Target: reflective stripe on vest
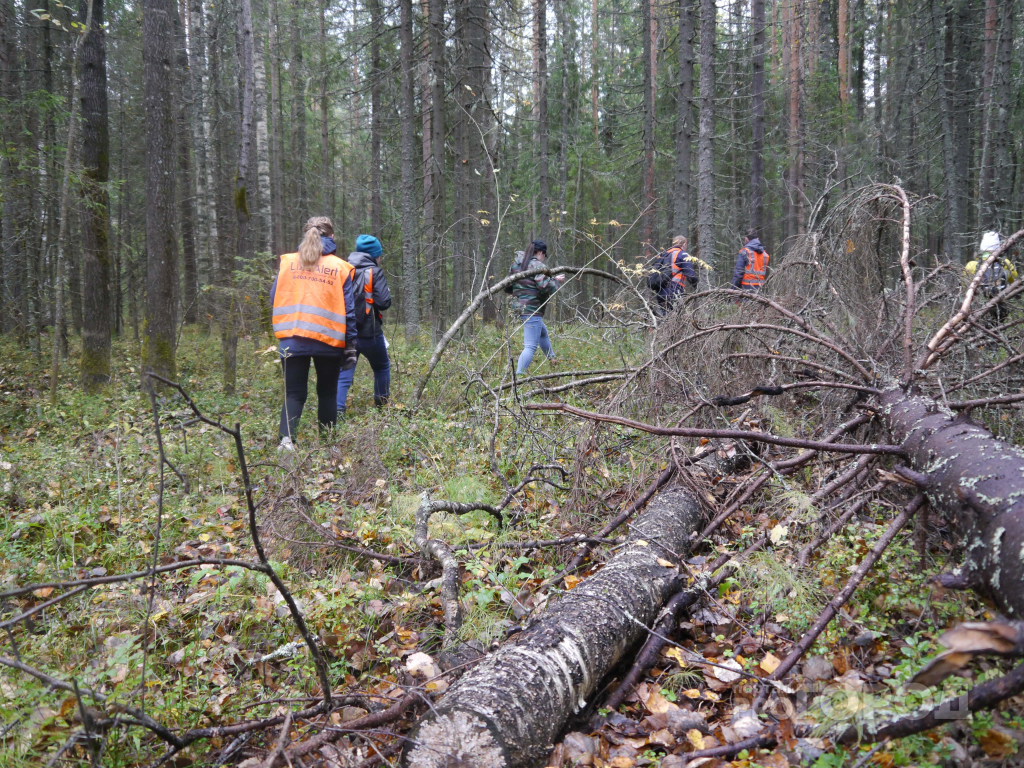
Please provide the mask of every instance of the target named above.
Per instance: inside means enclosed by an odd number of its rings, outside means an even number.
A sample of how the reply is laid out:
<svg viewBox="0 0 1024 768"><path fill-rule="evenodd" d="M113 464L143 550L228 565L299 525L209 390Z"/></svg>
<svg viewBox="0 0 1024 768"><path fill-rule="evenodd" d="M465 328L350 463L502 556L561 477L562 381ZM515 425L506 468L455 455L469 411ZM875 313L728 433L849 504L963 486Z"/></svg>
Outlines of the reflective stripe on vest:
<svg viewBox="0 0 1024 768"><path fill-rule="evenodd" d="M335 255L324 255L311 270L302 270L297 253L282 255L273 310L273 327L276 338L301 337L315 339L334 347L345 347L347 326L344 284L353 268Z"/></svg>
<svg viewBox="0 0 1024 768"><path fill-rule="evenodd" d="M368 277L364 287L364 298L366 306L365 313L367 315L371 314L372 305L374 304L373 295L373 273L372 268L370 268Z"/></svg>
<svg viewBox="0 0 1024 768"><path fill-rule="evenodd" d="M681 285L685 283L686 277L683 272L681 267L677 262L681 254L684 253L683 249L678 247L670 248L668 252L672 254L671 263L671 280Z"/></svg>
<svg viewBox="0 0 1024 768"><path fill-rule="evenodd" d="M766 276L766 271L769 260L769 256L766 251L756 252L749 248L744 247L741 252L746 252L748 263L744 274L741 281L741 286L746 289L756 290L761 288L764 283Z"/></svg>

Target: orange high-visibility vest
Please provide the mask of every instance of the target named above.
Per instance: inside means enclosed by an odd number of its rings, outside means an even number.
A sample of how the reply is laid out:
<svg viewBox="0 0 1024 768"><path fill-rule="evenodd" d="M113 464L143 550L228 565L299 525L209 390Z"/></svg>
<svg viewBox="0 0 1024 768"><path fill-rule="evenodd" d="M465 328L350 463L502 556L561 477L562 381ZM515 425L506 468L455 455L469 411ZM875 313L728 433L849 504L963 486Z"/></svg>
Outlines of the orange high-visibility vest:
<svg viewBox="0 0 1024 768"><path fill-rule="evenodd" d="M273 308L273 330L278 339L296 336L315 339L332 346L342 348L346 346L346 306L344 294L344 284L353 271L353 267L335 255L324 255L311 270L303 270L297 253L282 255Z"/></svg>
<svg viewBox="0 0 1024 768"><path fill-rule="evenodd" d="M364 314L369 315L374 304L373 293L373 272L371 267L364 287L364 298L366 306Z"/></svg>
<svg viewBox="0 0 1024 768"><path fill-rule="evenodd" d="M680 247L673 247L667 250L671 257L671 280L682 286L685 284L686 278L678 261L680 255L685 251Z"/></svg>
<svg viewBox="0 0 1024 768"><path fill-rule="evenodd" d="M740 251L746 253L748 261L746 269L741 281L741 288L749 290L757 290L761 288L765 282L768 263L770 258L768 253L764 251L759 253L749 248L745 247Z"/></svg>

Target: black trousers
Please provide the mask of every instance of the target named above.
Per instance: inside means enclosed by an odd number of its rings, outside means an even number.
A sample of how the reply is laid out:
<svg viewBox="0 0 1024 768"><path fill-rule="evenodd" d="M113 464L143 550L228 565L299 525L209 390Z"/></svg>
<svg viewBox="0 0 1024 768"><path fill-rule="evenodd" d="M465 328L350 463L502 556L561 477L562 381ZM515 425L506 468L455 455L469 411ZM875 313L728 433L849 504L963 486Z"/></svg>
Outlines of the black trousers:
<svg viewBox="0 0 1024 768"><path fill-rule="evenodd" d="M281 359L284 375L286 397L282 410L279 431L281 437L289 436L294 441L296 437L298 424L307 398L310 361L315 366L317 379L316 386L318 402L318 421L321 427L333 427L337 418L337 393L338 379L342 364L342 357L333 355L292 355Z"/></svg>

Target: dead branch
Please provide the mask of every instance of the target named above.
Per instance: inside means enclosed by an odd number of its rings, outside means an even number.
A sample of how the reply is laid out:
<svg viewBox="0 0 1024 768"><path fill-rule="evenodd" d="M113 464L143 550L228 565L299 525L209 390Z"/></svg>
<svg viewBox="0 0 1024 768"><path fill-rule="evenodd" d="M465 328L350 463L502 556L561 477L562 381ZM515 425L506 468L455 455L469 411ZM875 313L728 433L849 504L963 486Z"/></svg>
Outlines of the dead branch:
<svg viewBox="0 0 1024 768"><path fill-rule="evenodd" d="M874 444L870 445L823 442L796 438L787 438L756 431L722 429L723 430L680 427L661 427L611 415L582 410L564 403L536 403L523 406L528 410L551 411L560 411L594 421L616 424L658 435L716 439L728 439L745 440L821 451L860 454L891 455L905 456L905 449L898 445Z"/></svg>

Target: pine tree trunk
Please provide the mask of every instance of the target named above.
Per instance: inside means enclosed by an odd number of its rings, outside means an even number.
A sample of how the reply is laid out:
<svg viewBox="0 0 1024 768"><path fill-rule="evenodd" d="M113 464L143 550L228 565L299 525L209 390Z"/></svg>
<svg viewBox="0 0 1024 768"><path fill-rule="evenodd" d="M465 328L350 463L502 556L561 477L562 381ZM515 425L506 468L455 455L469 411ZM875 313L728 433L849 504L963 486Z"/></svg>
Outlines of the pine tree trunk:
<svg viewBox="0 0 1024 768"><path fill-rule="evenodd" d="M801 52L803 0L788 0L787 6L789 37L788 103L789 107L788 137L789 153L789 189L791 218L789 224L789 237L803 234L805 220L804 215L803 178L803 146L801 112L802 105L801 94L802 67Z"/></svg>
<svg viewBox="0 0 1024 768"><path fill-rule="evenodd" d="M765 121L765 0L752 0L751 6L752 24L752 121L750 227L762 237L766 236L763 230L764 193L765 187L764 163ZM844 4L846 0L839 0Z"/></svg>
<svg viewBox="0 0 1024 768"><path fill-rule="evenodd" d="M642 243L651 245L656 217L654 179L654 162L655 146L654 83L652 62L654 55L652 44L653 33L651 0L641 0L643 52L643 147L644 161L642 170L644 207L641 233Z"/></svg>
<svg viewBox="0 0 1024 768"><path fill-rule="evenodd" d="M700 92L699 115L698 178L698 241L700 258L708 264L714 264L715 254L715 190L714 145L715 113L714 109L716 10L715 0L700 0Z"/></svg>
<svg viewBox="0 0 1024 768"><path fill-rule="evenodd" d="M177 167L179 177L177 186L182 250L182 309L185 322L194 323L199 318L198 303L199 289L195 235L195 214L193 193L194 185L188 109L191 98L185 35L179 12L174 18L177 70L175 74L175 89L177 98L176 119Z"/></svg>
<svg viewBox="0 0 1024 768"><path fill-rule="evenodd" d="M178 12L172 0L143 0L143 52L145 103L146 223L147 296L143 356L145 368L172 380L176 375L176 349L178 265L177 242L174 229L175 171L173 92L174 64L174 15Z"/></svg>
<svg viewBox="0 0 1024 768"><path fill-rule="evenodd" d="M431 242L426 261L430 275L430 305L433 322L431 328L432 339L435 344L440 335L443 315L442 296L442 281L445 271L442 259L446 216L445 168L446 164L445 145L446 130L445 119L445 65L444 61L445 41L445 0L433 0L429 7L430 23L432 106L431 128L432 134L432 175L434 236Z"/></svg>
<svg viewBox="0 0 1024 768"><path fill-rule="evenodd" d="M676 132L676 161L674 189L673 234L690 236L693 229L691 200L692 142L693 124L694 20L695 0L679 0L678 67Z"/></svg>
<svg viewBox="0 0 1024 768"><path fill-rule="evenodd" d="M216 222L210 220L215 214L212 210L212 198L208 184L208 165L206 135L203 129L206 113L205 87L206 53L202 0L189 0L188 70L190 81L192 114L191 123L194 157L195 199L197 242L197 280L200 285L209 285L213 280L214 274L213 270L214 250L216 246Z"/></svg>
<svg viewBox="0 0 1024 768"><path fill-rule="evenodd" d="M994 119L993 108L994 103L993 90L995 80L996 56L999 40L999 23L998 0L986 0L980 105L979 141L981 148L981 154L978 172L977 217L981 229L986 229L996 226L993 207L993 177L994 173L992 145L992 124ZM1012 2L1003 4L1012 6Z"/></svg>
<svg viewBox="0 0 1024 768"><path fill-rule="evenodd" d="M591 81L591 99L592 117L595 145L599 143L599 131L600 127L599 116L598 61L598 11L597 0L591 0Z"/></svg>
<svg viewBox="0 0 1024 768"><path fill-rule="evenodd" d="M91 28L80 50L82 137L81 157L83 169L82 259L84 314L80 375L83 388L88 392L98 391L109 381L111 365L110 294L109 200L106 185L109 180L109 131L107 101L106 55L103 0L92 0ZM88 12L88 0L79 0L79 22L85 25Z"/></svg>
<svg viewBox="0 0 1024 768"><path fill-rule="evenodd" d="M321 63L319 104L320 110L320 148L321 152L320 187L321 196L320 207L323 215L330 216L333 212L333 198L334 182L331 166L332 162L329 137L329 121L330 105L328 93L329 82L328 51L326 28L326 4L322 3L320 7L319 22Z"/></svg>
<svg viewBox="0 0 1024 768"><path fill-rule="evenodd" d="M301 226L310 215L305 174L306 140L306 75L303 60L302 39L300 29L300 22L303 12L300 5L301 0L291 0L292 12L290 23L291 45L291 58L289 71L292 87L291 122L292 132L290 154L292 165L290 170L293 188L292 197L292 213L285 238L289 242L298 242Z"/></svg>
<svg viewBox="0 0 1024 768"><path fill-rule="evenodd" d="M283 222L285 212L283 179L284 159L283 117L280 68L280 50L278 44L279 19L278 15L277 0L271 0L271 17L269 23L269 50L271 86L270 102L271 122L271 143L270 154L271 170L272 242L271 253L275 256L285 253Z"/></svg>
<svg viewBox="0 0 1024 768"><path fill-rule="evenodd" d="M1007 219L1015 166L1009 152L1011 141L1008 128L1011 106L1012 80L1014 7L1013 2L1004 2L1000 10L999 33L999 44L994 75L993 95L994 99L990 141L993 147L993 198L991 208L992 223L983 226L994 227L996 221Z"/></svg>
<svg viewBox="0 0 1024 768"><path fill-rule="evenodd" d="M546 24L547 0L532 0L534 13L534 41L536 62L534 76L534 90L537 100L536 106L539 198L539 228L540 238L546 242L549 237L550 215L549 164L549 136L547 86L547 35Z"/></svg>
<svg viewBox="0 0 1024 768"><path fill-rule="evenodd" d="M14 195L4 193L0 218L0 245L2 252L0 259L0 329L7 330L12 328L13 303L9 300L14 270L21 257L17 234L17 201ZM0 0L0 96L10 104L18 103L19 98L17 30L13 0ZM0 155L0 178L5 190L14 190L17 186L15 159L5 152ZM14 144L17 138L18 129L14 121L5 120L0 128L0 135L6 147Z"/></svg>
<svg viewBox="0 0 1024 768"><path fill-rule="evenodd" d="M380 0L369 0L369 8L371 16L371 38L370 45L371 67L370 77L371 117L370 125L371 135L371 172L370 176L371 214L371 234L378 237L382 236L383 222L383 215L381 191L381 153L382 127L381 80L382 76L381 63L380 38L383 32L382 12Z"/></svg>
<svg viewBox="0 0 1024 768"><path fill-rule="evenodd" d="M417 244L416 239L418 220L415 191L415 121L416 115L414 82L416 73L415 68L412 10L412 0L400 0L400 51L401 75L401 168L402 190L401 196L402 214L402 268L402 307L406 342L413 342L419 333L418 281L416 277L417 255Z"/></svg>
<svg viewBox="0 0 1024 768"><path fill-rule="evenodd" d="M434 214L435 206L433 186L432 120L431 51L430 0L420 0L421 18L426 30L422 40L422 58L419 64L421 119L422 124L421 141L423 188L423 258L429 264L435 235L434 230ZM429 268L423 273L428 283L433 279L432 274L434 270ZM417 278L418 291L422 280ZM425 298L429 305L430 299L429 293Z"/></svg>

